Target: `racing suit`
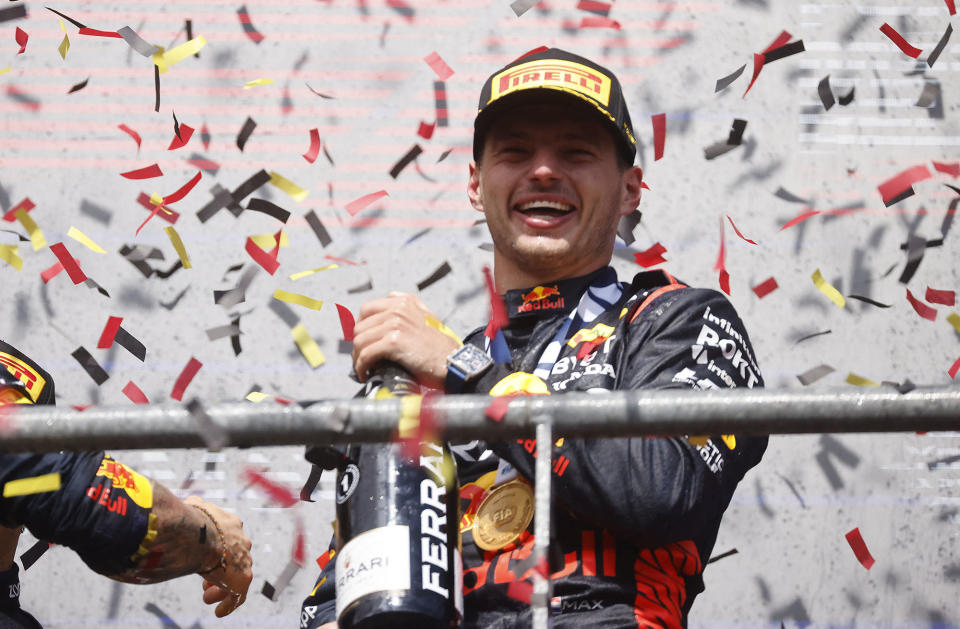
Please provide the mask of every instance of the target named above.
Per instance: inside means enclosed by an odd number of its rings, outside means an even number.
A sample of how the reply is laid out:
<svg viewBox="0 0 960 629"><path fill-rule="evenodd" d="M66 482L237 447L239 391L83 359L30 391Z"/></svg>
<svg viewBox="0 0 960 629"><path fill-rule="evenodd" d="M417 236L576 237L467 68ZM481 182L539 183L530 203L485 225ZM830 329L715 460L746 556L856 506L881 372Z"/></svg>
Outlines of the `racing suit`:
<svg viewBox="0 0 960 629"><path fill-rule="evenodd" d="M558 439L553 446L554 537L551 541L552 626L559 629L650 627L682 628L694 597L703 590L702 572L713 548L722 514L744 473L758 463L766 447L767 437L718 436L679 438ZM510 324L502 330L509 352L509 362L501 360L464 391L494 394L588 392L628 389L759 387L764 385L744 327L730 303L717 291L688 288L663 271L640 272L630 284L620 284L609 266L590 275L523 290L510 290L504 297ZM530 606L507 595L510 582L531 578L532 526L511 544L496 551L482 551L473 541L474 516L491 488L509 479L509 462L523 480L532 482L538 444L532 439L500 443L451 445L457 459L461 490L464 580L464 627L490 629L530 627ZM325 567L301 611L301 628L312 628L334 619L335 554ZM465 340L484 349L491 345L481 327ZM545 370L545 378L519 376Z"/></svg>

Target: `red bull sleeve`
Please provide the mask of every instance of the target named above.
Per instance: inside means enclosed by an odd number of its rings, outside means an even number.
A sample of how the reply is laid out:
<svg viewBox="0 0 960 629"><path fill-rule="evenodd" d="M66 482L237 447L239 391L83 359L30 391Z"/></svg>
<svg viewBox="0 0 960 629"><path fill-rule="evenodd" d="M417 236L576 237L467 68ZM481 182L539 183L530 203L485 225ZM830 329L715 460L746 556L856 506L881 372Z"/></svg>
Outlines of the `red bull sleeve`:
<svg viewBox="0 0 960 629"><path fill-rule="evenodd" d="M5 488L0 503L0 523L10 527L24 525L39 539L69 547L75 551L92 570L105 575L115 575L134 567L147 552L156 532L155 517L152 513L153 502L152 487L148 479L102 452L94 453L18 454L0 454L0 484ZM59 487L47 486L41 491L19 494L18 490L8 491L11 481L49 477L59 475Z"/></svg>

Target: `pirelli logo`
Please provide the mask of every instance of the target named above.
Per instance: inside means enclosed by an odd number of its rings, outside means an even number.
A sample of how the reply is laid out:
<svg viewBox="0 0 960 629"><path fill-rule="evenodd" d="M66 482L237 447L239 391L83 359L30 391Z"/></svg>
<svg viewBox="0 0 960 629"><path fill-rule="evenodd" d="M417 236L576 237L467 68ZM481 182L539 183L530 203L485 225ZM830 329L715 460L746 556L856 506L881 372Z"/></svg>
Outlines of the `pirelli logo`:
<svg viewBox="0 0 960 629"><path fill-rule="evenodd" d="M23 361L10 354L4 352L0 352L0 366L7 369L13 376L21 381L32 398L34 402L38 399L46 383L45 379L34 369Z"/></svg>
<svg viewBox="0 0 960 629"><path fill-rule="evenodd" d="M493 77L491 84L491 102L511 92L536 87L553 87L578 92L601 103L604 107L608 107L612 82L609 77L591 68L575 62L562 60L535 60L512 67Z"/></svg>

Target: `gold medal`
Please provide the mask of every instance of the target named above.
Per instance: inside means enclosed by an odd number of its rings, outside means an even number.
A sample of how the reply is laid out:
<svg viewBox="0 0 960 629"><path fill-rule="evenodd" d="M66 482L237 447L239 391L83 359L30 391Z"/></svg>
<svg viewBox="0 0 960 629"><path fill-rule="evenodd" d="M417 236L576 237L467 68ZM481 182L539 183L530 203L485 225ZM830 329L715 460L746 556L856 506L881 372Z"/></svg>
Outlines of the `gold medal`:
<svg viewBox="0 0 960 629"><path fill-rule="evenodd" d="M474 541L479 548L491 551L499 550L516 540L529 525L534 514L534 493L530 485L520 480L513 480L493 489L483 500L477 509L473 532Z"/></svg>

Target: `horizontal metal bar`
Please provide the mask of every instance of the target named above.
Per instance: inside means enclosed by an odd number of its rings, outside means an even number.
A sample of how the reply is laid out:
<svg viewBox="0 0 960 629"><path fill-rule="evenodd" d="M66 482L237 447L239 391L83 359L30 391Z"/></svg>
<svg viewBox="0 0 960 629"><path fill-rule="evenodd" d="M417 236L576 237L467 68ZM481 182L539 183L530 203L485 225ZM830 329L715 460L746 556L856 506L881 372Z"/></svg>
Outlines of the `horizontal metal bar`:
<svg viewBox="0 0 960 629"><path fill-rule="evenodd" d="M657 435L832 433L960 430L960 387L925 387L904 394L884 389L823 391L744 389L714 391L664 390L615 391L605 394L568 393L564 395L520 397L511 400L507 416L499 423L483 416L492 398L485 395L445 396L435 402L439 425L448 440L498 439L534 436L537 416L550 415L555 434L572 437L603 437ZM0 451L34 451L208 447L199 423L184 406L92 407L81 413L66 408L15 406L4 407L0 413ZM228 446L255 446L389 441L395 434L400 413L400 399L372 400L321 400L308 405L234 403L211 405L205 412L222 430Z"/></svg>

